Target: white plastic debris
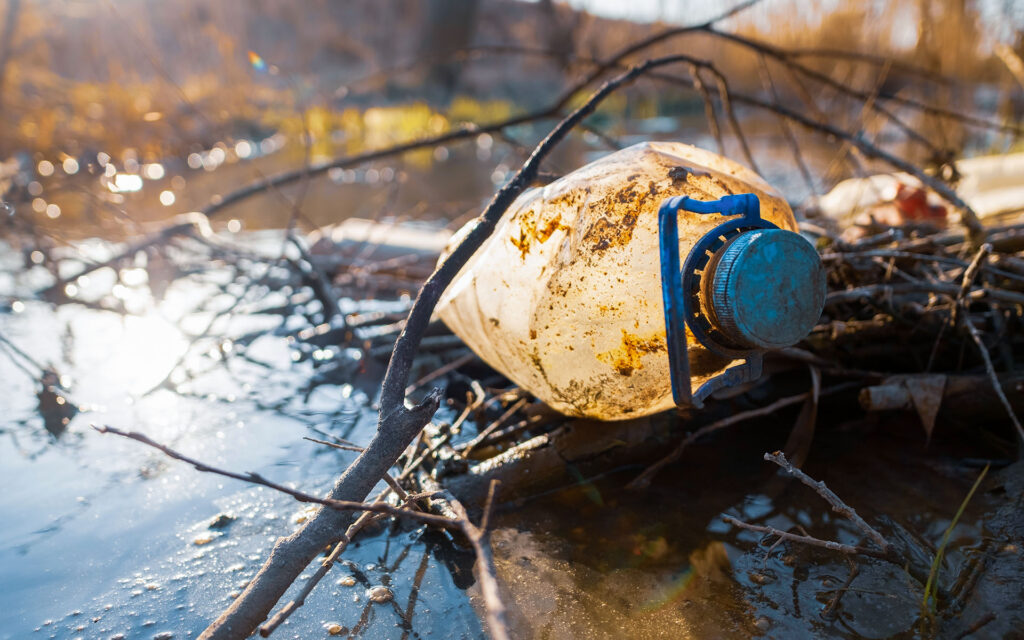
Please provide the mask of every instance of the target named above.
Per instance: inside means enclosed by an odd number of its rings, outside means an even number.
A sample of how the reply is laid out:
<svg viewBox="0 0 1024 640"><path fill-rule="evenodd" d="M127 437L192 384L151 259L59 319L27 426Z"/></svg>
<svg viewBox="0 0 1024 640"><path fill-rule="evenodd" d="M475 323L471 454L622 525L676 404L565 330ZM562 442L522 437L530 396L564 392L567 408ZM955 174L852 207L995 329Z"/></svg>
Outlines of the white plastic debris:
<svg viewBox="0 0 1024 640"><path fill-rule="evenodd" d="M786 202L753 171L716 154L682 143L652 142L635 145L595 161L548 185L523 192L498 223L494 233L461 270L438 304L437 315L486 362L559 412L609 421L643 416L673 407L659 264L658 208L665 199L679 194L706 201L737 193L755 193L760 200L762 217L784 229L797 230L793 214ZM712 353L689 336L689 354L694 387L718 375L736 362ZM703 235L724 220L723 216L679 213L680 255L684 256ZM468 226L451 238L450 251L468 231Z"/></svg>

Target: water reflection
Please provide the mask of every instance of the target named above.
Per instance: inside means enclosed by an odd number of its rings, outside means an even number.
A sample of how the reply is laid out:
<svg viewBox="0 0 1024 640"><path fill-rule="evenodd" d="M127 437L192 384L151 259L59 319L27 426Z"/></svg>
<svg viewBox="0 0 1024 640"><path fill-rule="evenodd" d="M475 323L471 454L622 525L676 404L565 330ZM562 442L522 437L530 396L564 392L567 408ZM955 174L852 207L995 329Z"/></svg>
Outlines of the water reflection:
<svg viewBox="0 0 1024 640"><path fill-rule="evenodd" d="M79 410L65 395L67 390L61 384L59 375L55 371L49 370L44 372L40 381L41 389L37 392L38 404L37 409L43 421L44 428L55 438L59 438L66 430L71 420L78 414Z"/></svg>

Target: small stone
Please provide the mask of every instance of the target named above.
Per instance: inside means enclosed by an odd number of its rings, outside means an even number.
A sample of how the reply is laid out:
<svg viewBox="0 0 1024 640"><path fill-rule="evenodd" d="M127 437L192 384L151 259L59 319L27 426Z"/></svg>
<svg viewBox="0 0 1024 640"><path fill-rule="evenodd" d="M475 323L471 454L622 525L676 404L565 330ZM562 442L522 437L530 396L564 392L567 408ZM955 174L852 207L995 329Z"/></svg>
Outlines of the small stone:
<svg viewBox="0 0 1024 640"><path fill-rule="evenodd" d="M774 582L774 577L764 573L756 572L749 572L748 575L749 579L754 583L760 585L765 585Z"/></svg>
<svg viewBox="0 0 1024 640"><path fill-rule="evenodd" d="M171 640L174 636L173 632L165 631L166 632L161 632L153 636L153 640Z"/></svg>
<svg viewBox="0 0 1024 640"><path fill-rule="evenodd" d="M205 545L210 543L217 538L219 534L209 533L202 533L194 538L193 543L194 545L199 546Z"/></svg>
<svg viewBox="0 0 1024 640"><path fill-rule="evenodd" d="M771 626L771 621L767 617L761 616L755 621L755 625L758 630L763 633L768 631Z"/></svg>
<svg viewBox="0 0 1024 640"><path fill-rule="evenodd" d="M348 575L339 579L336 583L340 586L350 587L355 586L356 580L352 575Z"/></svg>
<svg viewBox="0 0 1024 640"><path fill-rule="evenodd" d="M374 603L379 604L390 602L394 598L394 594L389 588L382 586L376 586L367 590L366 595L369 600Z"/></svg>
<svg viewBox="0 0 1024 640"><path fill-rule="evenodd" d="M213 518L208 525L208 529L223 529L233 522L236 518L230 515L222 513Z"/></svg>
<svg viewBox="0 0 1024 640"><path fill-rule="evenodd" d="M156 583L149 583L145 585L146 589L151 591L160 589L160 585Z"/></svg>
<svg viewBox="0 0 1024 640"><path fill-rule="evenodd" d="M345 632L346 628L336 623L329 623L324 625L326 630L329 635L334 636L340 635Z"/></svg>

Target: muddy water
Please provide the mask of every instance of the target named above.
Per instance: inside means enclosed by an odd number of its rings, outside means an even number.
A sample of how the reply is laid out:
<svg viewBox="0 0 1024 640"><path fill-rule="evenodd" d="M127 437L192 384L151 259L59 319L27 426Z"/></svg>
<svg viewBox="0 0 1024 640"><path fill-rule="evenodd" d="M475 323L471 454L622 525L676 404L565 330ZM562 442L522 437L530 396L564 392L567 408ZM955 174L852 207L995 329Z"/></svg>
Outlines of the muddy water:
<svg viewBox="0 0 1024 640"><path fill-rule="evenodd" d="M785 530L801 527L824 537L855 545L861 536L810 491L774 476L760 456L785 442L787 424L755 421L713 444L694 448L648 492L639 496L620 489L636 472L628 469L530 503L501 517L495 539L500 575L508 585L512 620L523 637L563 638L663 638L834 637L857 638L928 637L913 630L920 614L921 586L895 566L873 561L859 562L860 573L831 618L822 615L850 570L841 554L785 544L770 549L759 534L740 532L720 520L723 514ZM883 513L935 544L978 471L924 451L917 434L893 423L896 434L864 439L862 435L828 433L819 438L808 469L872 520ZM980 539L983 499L970 507L956 530L942 584L950 584Z"/></svg>

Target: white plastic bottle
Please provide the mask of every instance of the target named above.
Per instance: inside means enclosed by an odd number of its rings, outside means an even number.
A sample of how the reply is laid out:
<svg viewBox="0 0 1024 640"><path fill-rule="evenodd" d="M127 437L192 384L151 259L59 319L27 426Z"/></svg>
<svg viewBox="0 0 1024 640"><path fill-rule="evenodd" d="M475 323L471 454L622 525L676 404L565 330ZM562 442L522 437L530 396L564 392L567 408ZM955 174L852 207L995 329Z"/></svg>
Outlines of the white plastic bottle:
<svg viewBox="0 0 1024 640"><path fill-rule="evenodd" d="M760 201L760 217L781 229L795 232L796 223L788 204L753 171L715 154L683 143L649 142L618 151L583 167L546 186L525 191L507 211L488 240L459 273L438 304L437 315L487 363L555 409L568 415L614 421L646 415L673 408L659 252L658 209L667 198L683 195L703 202L734 194L751 193ZM715 352L696 340L687 325L689 372L694 389L744 361L733 356L740 351ZM798 310L787 301L804 294L789 290L776 306L789 333L809 330L820 313L825 280L811 281L811 296ZM679 254L685 259L693 246L726 218L718 214L703 215L679 211ZM460 241L465 229L453 237L450 248ZM802 279L791 285L807 289Z"/></svg>

